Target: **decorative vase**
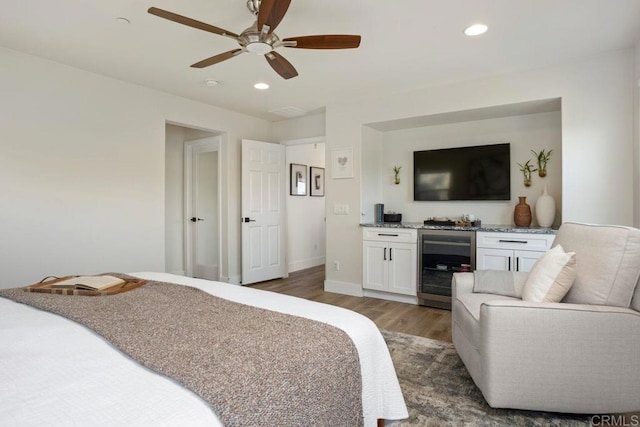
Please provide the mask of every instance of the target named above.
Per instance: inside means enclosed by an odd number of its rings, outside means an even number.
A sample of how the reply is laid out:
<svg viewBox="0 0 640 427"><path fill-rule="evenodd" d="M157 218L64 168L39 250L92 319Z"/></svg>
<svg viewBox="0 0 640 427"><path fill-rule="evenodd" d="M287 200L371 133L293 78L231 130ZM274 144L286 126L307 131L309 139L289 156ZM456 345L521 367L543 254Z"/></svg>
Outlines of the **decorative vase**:
<svg viewBox="0 0 640 427"><path fill-rule="evenodd" d="M530 226L532 220L532 216L530 206L526 202L526 196L519 196L519 203L515 206L514 213L514 221L516 226L521 227L526 227Z"/></svg>
<svg viewBox="0 0 640 427"><path fill-rule="evenodd" d="M548 194L547 184L545 184L544 190L541 196L537 200L535 204L535 212L537 221L539 226L543 228L547 228L551 227L555 219L556 208L555 201L552 196Z"/></svg>

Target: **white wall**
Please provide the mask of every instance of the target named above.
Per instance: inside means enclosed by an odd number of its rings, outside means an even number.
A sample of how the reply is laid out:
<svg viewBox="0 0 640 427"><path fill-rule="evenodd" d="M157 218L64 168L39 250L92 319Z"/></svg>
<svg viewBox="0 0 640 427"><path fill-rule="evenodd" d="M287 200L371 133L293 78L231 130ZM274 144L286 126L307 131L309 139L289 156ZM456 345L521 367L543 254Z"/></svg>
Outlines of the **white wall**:
<svg viewBox="0 0 640 427"><path fill-rule="evenodd" d="M634 86L635 102L634 112L635 122L635 149L634 180L635 186L634 221L635 227L640 227L640 40L635 47L635 82Z"/></svg>
<svg viewBox="0 0 640 427"><path fill-rule="evenodd" d="M311 197L307 188L307 196L291 196L287 190L286 208L287 212L287 255L288 271L292 272L311 267L324 264L325 260L325 197ZM287 182L290 183L290 163L307 165L307 182L311 185L310 166L325 168L325 143L312 144L291 145L286 147L287 177Z"/></svg>
<svg viewBox="0 0 640 427"><path fill-rule="evenodd" d="M222 198L230 201L223 209L223 218L228 224L228 234L222 237L229 256L223 260L223 275L238 276L240 263L240 138L269 140L270 124L265 121L123 82L6 49L0 47L0 151L0 224L1 287L21 286L35 282L48 275L87 274L109 271L165 270L165 122L227 133L227 159L221 159L226 177Z"/></svg>
<svg viewBox="0 0 640 427"><path fill-rule="evenodd" d="M272 123L272 140L278 142L324 136L325 134L325 112L283 120Z"/></svg>
<svg viewBox="0 0 640 427"><path fill-rule="evenodd" d="M382 163L378 174L381 178L382 198L386 211L395 211L403 214L403 222L421 222L431 216L457 218L466 213L473 213L486 224L513 224L513 212L519 196L527 196L527 202L535 212L535 202L544 189L544 185L548 184L549 192L557 202L556 226L560 224L562 208L561 201L562 176L561 119L560 111L449 124L383 132ZM511 201L477 201L413 202L413 152L423 150L491 144L510 142L511 156ZM528 159L536 166L536 159L531 150L538 152L543 149L553 151L547 169L548 175L541 179L535 171L532 177L532 185L526 188L517 163L524 164ZM395 165L403 167L400 172L401 182L395 186L393 169ZM369 144L363 142L363 170L365 166L365 152L370 151ZM534 225L538 225L533 214Z"/></svg>
<svg viewBox="0 0 640 427"><path fill-rule="evenodd" d="M634 75L634 50L628 49L607 53L580 61L547 68L421 90L382 99L356 103L329 105L326 110L327 134L327 154L334 148L353 146L355 155L354 164L355 178L350 180L327 180L327 212L332 212L333 204L346 202L360 206L362 130L364 124L414 117L545 99L561 98L562 104L562 192L563 220L632 225L633 221L634 203L633 179L634 147L633 87ZM327 266L335 260L342 262L340 271L327 268L326 288L349 287L355 291L361 288L361 235L359 227L360 215L357 209L351 209L349 215L327 215ZM332 172L328 166L327 177Z"/></svg>
<svg viewBox="0 0 640 427"><path fill-rule="evenodd" d="M186 270L184 263L184 249L183 245L184 233L184 209L183 205L184 169L184 154L185 128L172 125L166 125L165 167L165 270L170 273L184 275Z"/></svg>
<svg viewBox="0 0 640 427"><path fill-rule="evenodd" d="M382 191L383 181L386 177L382 172L383 156L383 133L367 126L362 126L362 143L363 149L361 153L362 159L361 182L361 204L360 208L361 222L371 223L375 221L375 204L384 203Z"/></svg>

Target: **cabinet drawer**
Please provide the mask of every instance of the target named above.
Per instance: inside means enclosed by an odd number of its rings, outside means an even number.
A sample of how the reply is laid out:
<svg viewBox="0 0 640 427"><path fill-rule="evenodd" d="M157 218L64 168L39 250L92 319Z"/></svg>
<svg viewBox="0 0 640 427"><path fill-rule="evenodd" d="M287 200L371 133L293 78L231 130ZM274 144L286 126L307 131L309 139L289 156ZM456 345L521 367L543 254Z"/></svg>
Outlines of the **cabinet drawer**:
<svg viewBox="0 0 640 427"><path fill-rule="evenodd" d="M396 242L413 243L417 242L417 230L413 229L391 228L379 228L375 227L373 228L363 228L363 240L370 241Z"/></svg>
<svg viewBox="0 0 640 427"><path fill-rule="evenodd" d="M550 247L556 235L544 234L510 233L494 232L478 232L476 235L476 246L479 248L489 248L534 251L539 251L546 252Z"/></svg>

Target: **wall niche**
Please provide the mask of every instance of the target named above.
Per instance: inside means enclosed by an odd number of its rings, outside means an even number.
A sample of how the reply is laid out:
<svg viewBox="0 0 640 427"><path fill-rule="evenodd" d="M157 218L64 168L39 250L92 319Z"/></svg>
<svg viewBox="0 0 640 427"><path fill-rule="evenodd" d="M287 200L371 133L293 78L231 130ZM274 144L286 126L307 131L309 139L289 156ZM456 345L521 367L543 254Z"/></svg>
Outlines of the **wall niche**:
<svg viewBox="0 0 640 427"><path fill-rule="evenodd" d="M535 202L544 190L545 184L556 202L557 210L554 226L558 226L562 219L562 145L561 100L557 98L529 102L372 123L364 125L362 131L362 163L361 210L363 223L374 222L373 208L376 203L383 203L386 211L395 211L403 214L403 221L420 223L428 217L446 217L455 218L468 213L474 214L486 224L513 224L513 210L520 196L525 196L534 211ZM413 200L413 151L492 144L511 143L511 201L462 201L418 202ZM540 177L534 172L531 187L525 187L518 164L530 160L537 168L537 161L533 151L538 152L542 150L554 150L547 166L547 176ZM394 182L394 166L401 166L400 185Z"/></svg>

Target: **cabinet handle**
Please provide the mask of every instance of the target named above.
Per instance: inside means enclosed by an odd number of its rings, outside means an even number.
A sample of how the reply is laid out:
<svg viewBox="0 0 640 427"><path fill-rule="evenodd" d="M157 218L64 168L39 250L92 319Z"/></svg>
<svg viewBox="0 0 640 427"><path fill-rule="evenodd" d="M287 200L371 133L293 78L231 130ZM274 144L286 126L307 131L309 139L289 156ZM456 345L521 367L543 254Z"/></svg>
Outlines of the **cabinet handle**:
<svg viewBox="0 0 640 427"><path fill-rule="evenodd" d="M378 233L378 236L396 237L400 236L397 234L382 233Z"/></svg>
<svg viewBox="0 0 640 427"><path fill-rule="evenodd" d="M384 248L384 255L383 257L386 262L387 259L386 255L387 249L388 248Z"/></svg>
<svg viewBox="0 0 640 427"><path fill-rule="evenodd" d="M390 257L389 255L389 259L390 261L394 260L392 258L392 248L390 248L389 251Z"/></svg>
<svg viewBox="0 0 640 427"><path fill-rule="evenodd" d="M529 242L520 240L515 240L499 239L498 242L503 243L515 243L526 244Z"/></svg>
<svg viewBox="0 0 640 427"><path fill-rule="evenodd" d="M516 271L519 271L519 257L516 257Z"/></svg>
<svg viewBox="0 0 640 427"><path fill-rule="evenodd" d="M511 271L511 258L509 255L508 260L508 271Z"/></svg>

